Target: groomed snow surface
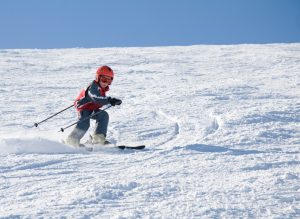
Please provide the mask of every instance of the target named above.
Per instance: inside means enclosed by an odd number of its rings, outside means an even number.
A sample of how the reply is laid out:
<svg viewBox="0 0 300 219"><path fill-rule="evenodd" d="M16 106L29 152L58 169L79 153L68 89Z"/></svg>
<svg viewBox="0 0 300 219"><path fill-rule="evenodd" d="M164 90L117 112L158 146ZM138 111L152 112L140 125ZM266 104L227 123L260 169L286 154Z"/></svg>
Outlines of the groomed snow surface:
<svg viewBox="0 0 300 219"><path fill-rule="evenodd" d="M0 218L207 218L300 218L300 44L274 44L269 45L202 46L141 48L122 48L30 50L0 50L0 114ZM144 151L119 150L112 148L101 148L91 153L64 145L60 143L73 128L68 129L63 133L57 131L77 120L75 109L70 109L35 128L33 124L71 105L81 89L92 81L97 67L105 64L115 69L115 78L108 95L123 99L123 105L108 109L110 116L108 139L118 144L147 145ZM83 143L94 126L93 121L90 131L84 138Z"/></svg>

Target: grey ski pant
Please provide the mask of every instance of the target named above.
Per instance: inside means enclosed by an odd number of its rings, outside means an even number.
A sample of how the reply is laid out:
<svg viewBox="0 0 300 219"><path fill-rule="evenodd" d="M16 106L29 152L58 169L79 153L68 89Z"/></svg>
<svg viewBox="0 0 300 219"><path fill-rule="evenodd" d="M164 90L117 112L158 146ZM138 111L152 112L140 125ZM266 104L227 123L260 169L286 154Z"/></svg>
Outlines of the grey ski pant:
<svg viewBox="0 0 300 219"><path fill-rule="evenodd" d="M107 129L109 120L109 116L107 112L102 110L96 111L84 110L79 113L79 121L84 119L90 116L93 112L97 112L101 111L101 112L94 116L92 116L92 119L96 120L96 126L94 132L94 134L104 134L106 137L107 131ZM90 119L88 119L84 121L78 123L70 134L69 137L75 138L80 140L85 134L89 128L90 126Z"/></svg>

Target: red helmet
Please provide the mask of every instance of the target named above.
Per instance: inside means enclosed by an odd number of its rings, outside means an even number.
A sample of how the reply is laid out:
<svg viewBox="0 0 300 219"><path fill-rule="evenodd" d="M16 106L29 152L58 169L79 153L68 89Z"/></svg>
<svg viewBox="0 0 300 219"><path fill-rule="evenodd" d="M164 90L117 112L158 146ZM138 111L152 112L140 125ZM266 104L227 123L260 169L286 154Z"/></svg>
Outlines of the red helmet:
<svg viewBox="0 0 300 219"><path fill-rule="evenodd" d="M112 81L114 77L114 73L112 69L108 66L102 66L98 68L96 74L96 81L99 82L100 77L103 76L111 77Z"/></svg>

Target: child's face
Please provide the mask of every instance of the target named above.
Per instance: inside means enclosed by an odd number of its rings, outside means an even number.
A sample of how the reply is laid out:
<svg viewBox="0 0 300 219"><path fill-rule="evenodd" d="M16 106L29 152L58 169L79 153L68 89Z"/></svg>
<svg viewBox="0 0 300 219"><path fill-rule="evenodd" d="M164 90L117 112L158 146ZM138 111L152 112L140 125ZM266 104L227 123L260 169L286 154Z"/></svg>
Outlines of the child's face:
<svg viewBox="0 0 300 219"><path fill-rule="evenodd" d="M101 76L100 81L100 86L104 88L105 88L112 83L112 79L109 77L105 76Z"/></svg>

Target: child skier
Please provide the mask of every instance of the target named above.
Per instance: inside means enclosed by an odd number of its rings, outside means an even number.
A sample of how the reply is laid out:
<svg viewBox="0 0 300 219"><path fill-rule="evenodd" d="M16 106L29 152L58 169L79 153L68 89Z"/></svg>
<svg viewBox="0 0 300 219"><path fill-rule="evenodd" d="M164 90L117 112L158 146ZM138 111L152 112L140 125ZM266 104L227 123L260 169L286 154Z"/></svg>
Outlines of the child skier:
<svg viewBox="0 0 300 219"><path fill-rule="evenodd" d="M79 95L76 99L74 104L78 112L79 121L84 119L88 117L94 113L102 110L100 109L103 105L110 104L113 106L121 104L123 102L119 99L110 97L106 97L106 93L109 89L109 86L112 82L114 78L114 72L109 66L103 66L98 68L96 72L96 78L87 88L82 90ZM91 118L96 120L96 127L92 136L92 144L100 144L102 145L107 143L106 138L108 122L109 122L109 114L105 111L101 112ZM80 140L86 133L90 126L90 120L86 119L75 126L74 130L70 133L65 142L70 145L76 146L80 146Z"/></svg>

